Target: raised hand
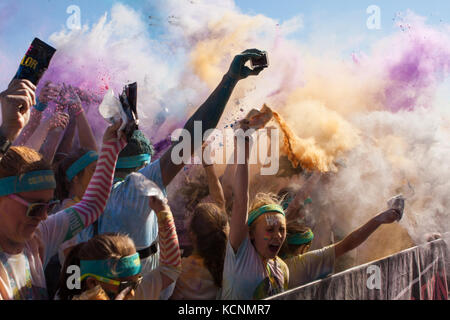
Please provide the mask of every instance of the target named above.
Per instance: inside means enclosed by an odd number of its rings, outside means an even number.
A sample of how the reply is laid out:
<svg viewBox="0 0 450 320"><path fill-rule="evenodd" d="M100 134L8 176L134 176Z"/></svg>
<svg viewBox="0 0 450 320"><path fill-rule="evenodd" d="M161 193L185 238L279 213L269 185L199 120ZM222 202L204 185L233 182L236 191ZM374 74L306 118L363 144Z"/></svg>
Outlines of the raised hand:
<svg viewBox="0 0 450 320"><path fill-rule="evenodd" d="M154 196L150 197L149 198L149 207L156 213L158 213L164 211L168 211L170 210L167 203L167 199L161 200L157 197Z"/></svg>
<svg viewBox="0 0 450 320"><path fill-rule="evenodd" d="M119 139L125 139L125 136L123 132L124 131L118 132L118 130L122 124L122 120L120 120L113 124L108 127L105 132L103 136L103 143L110 141L116 141Z"/></svg>
<svg viewBox="0 0 450 320"><path fill-rule="evenodd" d="M52 129L60 128L65 129L66 127L69 123L70 119L69 114L62 112L57 111L47 120L47 124L49 128L49 130L54 130Z"/></svg>
<svg viewBox="0 0 450 320"><path fill-rule="evenodd" d="M397 209L393 209L391 208L379 214L376 218L377 221L382 224L389 224L399 220L401 216L401 214L399 210Z"/></svg>
<svg viewBox="0 0 450 320"><path fill-rule="evenodd" d="M60 93L60 90L58 86L53 84L49 81L47 81L41 91L39 95L39 102L46 104L47 104L51 101L56 101Z"/></svg>
<svg viewBox="0 0 450 320"><path fill-rule="evenodd" d="M31 107L36 104L35 97L35 92L36 88L29 80L20 80L16 79L12 81L7 90L0 93L0 101L2 109L2 124L0 129L2 134L11 141L14 141L29 121Z"/></svg>
<svg viewBox="0 0 450 320"><path fill-rule="evenodd" d="M259 74L265 68L260 67L253 69L248 68L250 67L245 66L246 62L253 58L261 58L263 55L263 51L256 49L248 49L243 52L235 57L233 61L227 74L232 78L239 80L245 79L249 76L255 76Z"/></svg>

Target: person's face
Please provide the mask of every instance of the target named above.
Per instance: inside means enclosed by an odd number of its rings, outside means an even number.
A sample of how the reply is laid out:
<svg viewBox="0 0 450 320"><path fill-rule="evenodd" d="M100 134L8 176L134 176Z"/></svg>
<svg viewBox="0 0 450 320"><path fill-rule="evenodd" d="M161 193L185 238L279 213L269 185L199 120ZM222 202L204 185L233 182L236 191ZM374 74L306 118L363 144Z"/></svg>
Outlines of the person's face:
<svg viewBox="0 0 450 320"><path fill-rule="evenodd" d="M100 285L104 291L112 296L116 296L120 293L119 291L119 287L115 285L102 282L97 280L93 278L88 278L87 281L87 285L88 289L92 289L98 285ZM141 276L139 275L135 275L135 276L113 279L114 280L122 282L124 281L139 282L139 280ZM124 300L129 300L134 298L135 296L135 290L132 289L125 297Z"/></svg>
<svg viewBox="0 0 450 320"><path fill-rule="evenodd" d="M265 259L272 259L276 257L286 237L286 221L284 216L278 213L267 213L262 215L255 221L255 225L250 234L253 244L260 255Z"/></svg>
<svg viewBox="0 0 450 320"><path fill-rule="evenodd" d="M31 239L37 229L40 223L48 218L48 212L46 211L41 212L39 216L33 217L26 217L27 206L15 200L9 198L5 196L6 197L0 197L0 234L7 239L16 243L25 243ZM17 196L28 202L33 203L37 202L44 203L51 201L54 197L54 189L45 190L25 192L17 194Z"/></svg>
<svg viewBox="0 0 450 320"><path fill-rule="evenodd" d="M84 169L80 175L77 175L73 182L79 185L80 186L79 190L83 193L76 196L82 197L84 194L95 171L97 161L95 161L89 165Z"/></svg>

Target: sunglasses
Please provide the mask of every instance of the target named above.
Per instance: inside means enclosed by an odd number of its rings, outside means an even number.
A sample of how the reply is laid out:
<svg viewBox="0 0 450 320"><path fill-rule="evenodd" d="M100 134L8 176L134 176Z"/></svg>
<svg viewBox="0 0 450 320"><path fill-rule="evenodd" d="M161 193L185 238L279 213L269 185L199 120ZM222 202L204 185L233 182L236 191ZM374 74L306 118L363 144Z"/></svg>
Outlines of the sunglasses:
<svg viewBox="0 0 450 320"><path fill-rule="evenodd" d="M92 274L87 274L82 277L82 278L86 278L87 276L92 277L101 282L113 285L118 287L118 289L117 293L111 292L107 290L105 290L106 293L112 301L116 296L124 290L130 287L131 287L131 290L136 290L141 284L143 280L143 278L141 275L137 280L131 281L119 281Z"/></svg>
<svg viewBox="0 0 450 320"><path fill-rule="evenodd" d="M27 207L26 216L32 218L41 216L43 213L50 212L59 204L59 200L53 200L46 203L34 202L36 203L31 203L20 197L16 195L12 194L13 195L8 195L8 198L20 203Z"/></svg>

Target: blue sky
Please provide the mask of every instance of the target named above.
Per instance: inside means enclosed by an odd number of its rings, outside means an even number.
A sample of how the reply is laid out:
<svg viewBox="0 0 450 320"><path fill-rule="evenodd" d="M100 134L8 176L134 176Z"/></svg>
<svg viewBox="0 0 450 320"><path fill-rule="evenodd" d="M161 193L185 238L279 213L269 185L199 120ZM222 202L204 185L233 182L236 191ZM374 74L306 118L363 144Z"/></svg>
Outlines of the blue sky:
<svg viewBox="0 0 450 320"><path fill-rule="evenodd" d="M343 1L329 0L320 0L312 1L298 0L294 1L290 0L235 0L236 5L246 14L262 14L283 21L299 15L303 18L304 26L300 31L291 36L310 42L316 35L333 34L336 42L354 37L358 37L362 39L354 50L365 50L371 41L384 36L395 30L393 20L398 12L404 12L409 8L417 14L427 17L430 24L450 23L450 1L434 0L423 1L419 0L410 1L402 0L390 1L382 0L347 0ZM103 0L1 0L0 5L0 59L16 57L18 62L35 35L46 41L52 33L62 30L69 16L65 10L71 5L76 5L80 7L82 24L92 25L118 1ZM378 5L381 10L381 30L369 30L366 26L366 21L369 16L366 12L368 5ZM141 11L143 15L151 15L151 0L122 0L121 2ZM179 0L195 2L199 0Z"/></svg>

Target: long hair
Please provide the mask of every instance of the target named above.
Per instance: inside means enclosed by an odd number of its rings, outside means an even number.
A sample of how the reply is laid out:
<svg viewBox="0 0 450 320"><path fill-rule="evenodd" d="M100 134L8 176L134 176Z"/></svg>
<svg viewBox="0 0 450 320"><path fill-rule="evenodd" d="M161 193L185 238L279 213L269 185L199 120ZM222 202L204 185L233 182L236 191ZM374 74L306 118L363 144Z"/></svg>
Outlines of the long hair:
<svg viewBox="0 0 450 320"><path fill-rule="evenodd" d="M80 148L71 153L57 164L55 168L55 178L57 183L57 187L55 191L55 195L58 200L62 201L68 198L72 182L68 182L66 173L70 166L83 156L91 150ZM81 176L85 170L83 170L76 175Z"/></svg>
<svg viewBox="0 0 450 320"><path fill-rule="evenodd" d="M61 271L60 279L58 287L60 300L72 300L74 296L80 295L84 291L86 290L86 283L84 280L81 284L81 289L68 289L67 282L70 275L66 272L70 266L80 266L80 260L100 260L115 259L119 260L123 257L132 255L136 253L135 245L132 239L125 235L110 233L100 235L96 236L86 242L81 243L72 248L70 252L67 256Z"/></svg>
<svg viewBox="0 0 450 320"><path fill-rule="evenodd" d="M215 285L220 288L222 284L223 267L224 263L226 247L228 236L227 232L228 220L226 213L221 210L217 205L210 203L204 203L198 205L195 209L192 216L189 227L189 231L195 235L193 242L195 252L199 254L204 260L205 265L213 277Z"/></svg>

